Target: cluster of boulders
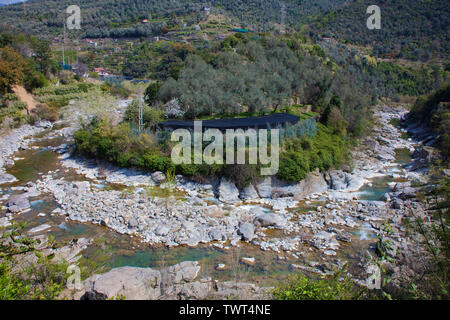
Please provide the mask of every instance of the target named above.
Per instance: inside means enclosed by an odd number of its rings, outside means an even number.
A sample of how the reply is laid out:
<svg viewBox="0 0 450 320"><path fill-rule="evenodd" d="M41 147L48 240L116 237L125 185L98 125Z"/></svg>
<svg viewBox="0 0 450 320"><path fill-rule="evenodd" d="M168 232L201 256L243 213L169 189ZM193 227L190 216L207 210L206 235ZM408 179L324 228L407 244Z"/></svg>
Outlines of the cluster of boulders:
<svg viewBox="0 0 450 320"><path fill-rule="evenodd" d="M265 299L270 298L270 289L257 287L253 284L237 282L220 282L208 277L201 277L201 265L195 261L186 261L179 264L159 270L148 268L123 267L114 269L102 275L94 275L83 282L81 287L74 291L66 290L61 296L78 299L87 300L124 299L137 300L193 300L216 299L220 300L231 299Z"/></svg>

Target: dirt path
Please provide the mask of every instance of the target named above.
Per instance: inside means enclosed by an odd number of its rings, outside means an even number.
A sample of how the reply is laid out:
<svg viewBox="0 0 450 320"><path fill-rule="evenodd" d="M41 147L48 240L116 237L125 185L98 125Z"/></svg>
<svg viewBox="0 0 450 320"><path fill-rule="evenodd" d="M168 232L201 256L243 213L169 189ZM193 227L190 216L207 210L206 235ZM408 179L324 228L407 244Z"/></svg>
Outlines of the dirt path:
<svg viewBox="0 0 450 320"><path fill-rule="evenodd" d="M26 104L28 110L24 110L24 113L29 112L36 108L37 102L31 94L27 92L25 88L23 86L15 85L12 89L14 93L18 96L19 101L20 101Z"/></svg>

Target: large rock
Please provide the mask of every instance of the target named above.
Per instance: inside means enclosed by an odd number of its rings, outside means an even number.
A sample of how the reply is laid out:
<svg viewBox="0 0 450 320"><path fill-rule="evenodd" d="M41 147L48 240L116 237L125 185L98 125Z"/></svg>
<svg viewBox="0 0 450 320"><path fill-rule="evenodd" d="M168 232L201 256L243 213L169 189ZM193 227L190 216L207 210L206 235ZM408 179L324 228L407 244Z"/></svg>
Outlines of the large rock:
<svg viewBox="0 0 450 320"><path fill-rule="evenodd" d="M376 149L379 145L379 143L374 139L370 137L363 142L363 145L367 148L372 151L376 150Z"/></svg>
<svg viewBox="0 0 450 320"><path fill-rule="evenodd" d="M164 173L158 171L158 172L153 173L151 176L152 180L156 183L159 184L163 183L166 179L166 175L165 177Z"/></svg>
<svg viewBox="0 0 450 320"><path fill-rule="evenodd" d="M235 184L225 178L222 178L219 187L218 191L219 195L219 200L225 203L231 203L229 204L235 203L240 201L239 196L239 191Z"/></svg>
<svg viewBox="0 0 450 320"><path fill-rule="evenodd" d="M1 173L0 171L0 185L3 184L9 183L13 183L14 182L18 180L12 175L5 173Z"/></svg>
<svg viewBox="0 0 450 320"><path fill-rule="evenodd" d="M45 128L43 129L52 128L53 126L53 125L50 121L44 120L42 120L35 123L35 127L40 128Z"/></svg>
<svg viewBox="0 0 450 320"><path fill-rule="evenodd" d="M12 225L11 222L10 222L8 217L3 217L1 218L0 219L0 228L4 227L8 227Z"/></svg>
<svg viewBox="0 0 450 320"><path fill-rule="evenodd" d="M242 239L246 241L250 241L254 238L255 234L254 235L255 229L255 228L253 224L245 222L246 223L242 223L239 225L238 234L242 236Z"/></svg>
<svg viewBox="0 0 450 320"><path fill-rule="evenodd" d="M203 300L207 298L210 293L213 289L212 282L208 281L203 282L201 281L198 281L190 283L176 285L166 288L163 299L176 300L174 299L185 300Z"/></svg>
<svg viewBox="0 0 450 320"><path fill-rule="evenodd" d="M215 299L230 300L257 300L270 299L271 297L270 291L271 293L272 288L262 288L258 287L254 284L246 283L242 283L234 281L227 282L216 282L217 291L213 293Z"/></svg>
<svg viewBox="0 0 450 320"><path fill-rule="evenodd" d="M114 269L102 275L97 275L91 278L86 281L87 288L84 297L86 299L96 299L100 300L123 297L130 300L154 300L159 298L161 294L160 283L161 285L161 272L148 268L143 268L123 267L121 268Z"/></svg>
<svg viewBox="0 0 450 320"><path fill-rule="evenodd" d="M256 185L256 189L258 193L261 198L271 198L272 196L272 178L270 177L268 177Z"/></svg>
<svg viewBox="0 0 450 320"><path fill-rule="evenodd" d="M9 199L7 203L8 210L13 213L19 213L24 211L30 208L30 203L26 197L26 196L22 194L23 195L12 195Z"/></svg>
<svg viewBox="0 0 450 320"><path fill-rule="evenodd" d="M128 221L128 227L131 229L137 228L139 226L139 222L138 221L135 217L131 217Z"/></svg>
<svg viewBox="0 0 450 320"><path fill-rule="evenodd" d="M258 227L273 227L278 226L282 224L282 219L278 216L272 213L266 213L261 210L260 211L262 212L258 212L255 219L254 220L254 225Z"/></svg>
<svg viewBox="0 0 450 320"><path fill-rule="evenodd" d="M201 267L197 261L186 261L179 264L166 268L161 271L162 279L164 287L169 287L177 284L181 284L194 281L197 277L200 271Z"/></svg>
<svg viewBox="0 0 450 320"><path fill-rule="evenodd" d="M307 177L299 183L295 184L286 185L279 181L275 181L276 187L273 188L272 195L275 197L294 197L295 200L301 200L313 194L320 194L325 193L328 189L328 185L324 178L323 174L318 170L309 173Z"/></svg>
<svg viewBox="0 0 450 320"><path fill-rule="evenodd" d="M226 239L226 237L223 232L223 231L217 228L215 229L214 229L210 232L210 236L213 241L222 241Z"/></svg>
<svg viewBox="0 0 450 320"><path fill-rule="evenodd" d="M155 234L159 236L166 236L170 231L170 227L161 224L161 225L158 226L155 231Z"/></svg>
<svg viewBox="0 0 450 320"><path fill-rule="evenodd" d="M436 153L433 148L424 146L419 148L418 148L413 152L412 157L414 159L418 159L423 160L424 163L431 163Z"/></svg>
<svg viewBox="0 0 450 320"><path fill-rule="evenodd" d="M397 210L401 210L403 207L403 201L400 199L395 199L392 204L392 208Z"/></svg>
<svg viewBox="0 0 450 320"><path fill-rule="evenodd" d="M411 187L408 187L404 188L400 191L394 193L395 196L400 199L404 200L416 198L416 189Z"/></svg>
<svg viewBox="0 0 450 320"><path fill-rule="evenodd" d="M393 189L394 192L399 192L406 188L407 188L411 187L411 183L409 180L408 182L400 183L396 183Z"/></svg>
<svg viewBox="0 0 450 320"><path fill-rule="evenodd" d="M343 190L347 188L349 183L349 181L348 174L342 171L336 170L332 170L334 171L329 171L325 176L325 178L329 185L330 189L340 191L338 190Z"/></svg>
<svg viewBox="0 0 450 320"><path fill-rule="evenodd" d="M181 263L164 269L160 272L149 268L145 269L139 268L124 267L112 270L105 274L93 276L83 282L83 289L74 292L68 289L64 290L60 298L91 300L101 300L119 298L123 298L131 300L154 300L158 299L169 300L175 300L179 299L188 300L203 300L213 296L216 299L228 299L232 298L247 299L270 299L269 295L271 288L260 288L248 283L224 282L215 281L210 278L201 279L197 279L200 269L198 262L183 262ZM245 258L241 262L251 264L255 262L254 258Z"/></svg>
<svg viewBox="0 0 450 320"><path fill-rule="evenodd" d="M252 200L260 198L255 188L252 184L251 184L242 189L242 190L240 194L240 198L243 200Z"/></svg>

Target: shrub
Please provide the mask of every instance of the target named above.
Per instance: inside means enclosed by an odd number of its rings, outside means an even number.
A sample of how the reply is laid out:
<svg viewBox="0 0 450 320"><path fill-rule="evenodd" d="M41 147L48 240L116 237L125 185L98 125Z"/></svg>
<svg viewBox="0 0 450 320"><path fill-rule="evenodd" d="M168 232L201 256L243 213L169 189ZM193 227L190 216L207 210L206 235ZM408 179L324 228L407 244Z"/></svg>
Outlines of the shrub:
<svg viewBox="0 0 450 320"><path fill-rule="evenodd" d="M325 170L342 165L346 160L348 152L348 148L346 144L339 135L334 134L330 129L321 124L318 124L318 130L316 135L312 138L303 137L291 139L287 139L283 144L283 149L280 156L280 167L277 175L280 179L291 182L297 182L305 179L309 172L316 169Z"/></svg>
<svg viewBox="0 0 450 320"><path fill-rule="evenodd" d="M25 74L24 81L24 86L28 91L32 91L34 89L38 88L42 88L48 85L48 81L46 77L40 72L36 71L32 72L29 72Z"/></svg>
<svg viewBox="0 0 450 320"><path fill-rule="evenodd" d="M166 168L167 163L165 158L159 155L155 154L146 154L143 156L144 164L144 168L152 172L160 171L165 173L168 168Z"/></svg>
<svg viewBox="0 0 450 320"><path fill-rule="evenodd" d="M357 288L350 278L346 277L341 280L342 271L330 277L323 279L311 279L301 274L291 279L286 283L279 286L273 291L273 295L276 300L353 300L361 298L363 292Z"/></svg>
<svg viewBox="0 0 450 320"><path fill-rule="evenodd" d="M51 121L53 122L57 120L59 114L56 108L51 106L49 106L46 104L38 104L34 110L32 110L32 115L34 114L35 115L40 119Z"/></svg>

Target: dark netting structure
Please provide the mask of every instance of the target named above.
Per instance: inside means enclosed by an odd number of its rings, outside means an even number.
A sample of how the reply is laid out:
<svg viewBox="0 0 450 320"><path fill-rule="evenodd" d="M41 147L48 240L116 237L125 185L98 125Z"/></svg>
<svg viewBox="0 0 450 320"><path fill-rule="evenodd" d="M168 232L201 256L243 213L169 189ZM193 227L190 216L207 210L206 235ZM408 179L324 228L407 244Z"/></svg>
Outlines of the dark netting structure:
<svg viewBox="0 0 450 320"><path fill-rule="evenodd" d="M293 115L282 113L272 114L272 115L256 117L242 118L219 119L207 120L201 121L203 130L210 129L217 129L221 130L232 129L265 129L270 128L283 127L289 124L294 125L298 123L300 119L300 117ZM194 121L185 121L173 120L159 123L159 128L169 130L184 129L194 129Z"/></svg>

